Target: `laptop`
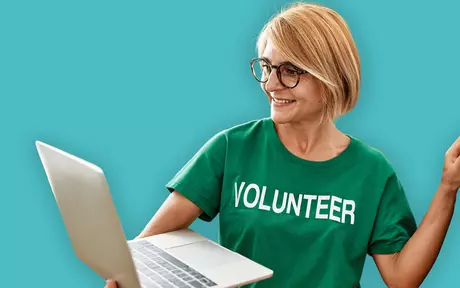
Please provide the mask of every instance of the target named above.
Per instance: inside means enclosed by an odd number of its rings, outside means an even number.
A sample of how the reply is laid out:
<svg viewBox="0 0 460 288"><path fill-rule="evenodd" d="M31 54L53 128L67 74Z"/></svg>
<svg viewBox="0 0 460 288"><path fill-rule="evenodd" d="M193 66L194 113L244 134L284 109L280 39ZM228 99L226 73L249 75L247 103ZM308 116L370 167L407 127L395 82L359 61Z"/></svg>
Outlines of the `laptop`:
<svg viewBox="0 0 460 288"><path fill-rule="evenodd" d="M103 278L116 280L119 288L149 288L153 287L180 288L236 287L260 281L272 277L272 270L228 249L190 229L184 229L144 238L127 241L112 200L108 184L102 169L95 165L43 142L36 141L37 150L69 236L73 248L77 257Z"/></svg>

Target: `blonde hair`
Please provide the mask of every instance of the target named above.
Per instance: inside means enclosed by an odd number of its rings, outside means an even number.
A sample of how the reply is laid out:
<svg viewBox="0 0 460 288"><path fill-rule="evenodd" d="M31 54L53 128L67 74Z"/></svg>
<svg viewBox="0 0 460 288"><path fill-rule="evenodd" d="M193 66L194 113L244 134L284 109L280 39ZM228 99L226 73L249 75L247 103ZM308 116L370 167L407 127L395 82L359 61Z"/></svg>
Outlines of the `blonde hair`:
<svg viewBox="0 0 460 288"><path fill-rule="evenodd" d="M257 40L257 46L259 57L263 52L269 38L282 56L295 65L307 71L318 80L323 101L322 121L326 119L332 120L352 110L358 101L360 85L360 61L357 48L347 24L339 14L330 8L316 4L309 4L297 2L284 9L265 24Z"/></svg>

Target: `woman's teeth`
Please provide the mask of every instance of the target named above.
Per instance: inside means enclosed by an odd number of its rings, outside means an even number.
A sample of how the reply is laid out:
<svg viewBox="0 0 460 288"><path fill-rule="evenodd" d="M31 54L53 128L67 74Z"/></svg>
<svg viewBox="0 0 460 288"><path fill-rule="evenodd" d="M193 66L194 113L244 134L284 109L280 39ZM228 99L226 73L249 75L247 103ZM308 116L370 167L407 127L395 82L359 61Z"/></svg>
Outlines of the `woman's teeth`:
<svg viewBox="0 0 460 288"><path fill-rule="evenodd" d="M295 102L295 100L291 100L279 99L272 97L275 102L278 103L286 104Z"/></svg>

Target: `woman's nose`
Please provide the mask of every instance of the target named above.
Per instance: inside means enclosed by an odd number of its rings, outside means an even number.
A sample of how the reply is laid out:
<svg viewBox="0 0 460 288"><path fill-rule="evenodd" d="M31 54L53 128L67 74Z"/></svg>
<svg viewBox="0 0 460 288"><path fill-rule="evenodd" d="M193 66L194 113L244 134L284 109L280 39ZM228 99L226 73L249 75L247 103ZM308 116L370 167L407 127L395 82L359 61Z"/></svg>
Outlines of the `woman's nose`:
<svg viewBox="0 0 460 288"><path fill-rule="evenodd" d="M266 83L265 84L265 89L268 91L273 91L278 90L284 88L284 87L279 81L277 73L275 69L272 69L270 74L268 75L268 79Z"/></svg>

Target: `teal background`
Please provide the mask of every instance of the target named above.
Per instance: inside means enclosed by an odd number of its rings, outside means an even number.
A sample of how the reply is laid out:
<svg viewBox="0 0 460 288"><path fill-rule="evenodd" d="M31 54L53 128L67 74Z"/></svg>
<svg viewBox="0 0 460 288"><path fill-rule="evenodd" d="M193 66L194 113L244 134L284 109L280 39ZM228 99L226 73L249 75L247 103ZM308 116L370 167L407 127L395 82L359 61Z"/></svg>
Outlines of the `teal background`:
<svg viewBox="0 0 460 288"><path fill-rule="evenodd" d="M45 141L103 167L109 182L115 204L128 239L135 237L169 194L163 186L214 133L236 124L269 115L269 105L259 86L251 76L248 63L255 54L255 38L266 20L288 2L271 0L193 1L0 1L0 8L0 232L0 281L2 287L102 287L105 282L75 257L54 199L34 146L35 140ZM445 152L460 133L460 96L458 90L460 42L458 36L460 3L453 1L422 2L418 1L337 1L319 1L335 9L349 22L361 55L363 76L361 99L356 109L338 122L339 127L383 151L399 172L418 223L426 212L439 182ZM458 263L460 256L460 219L456 213L438 260L422 287L458 287L460 282ZM372 260L368 258L362 278L363 287L385 287ZM217 239L217 221L210 223L198 221L191 227L213 239Z"/></svg>

